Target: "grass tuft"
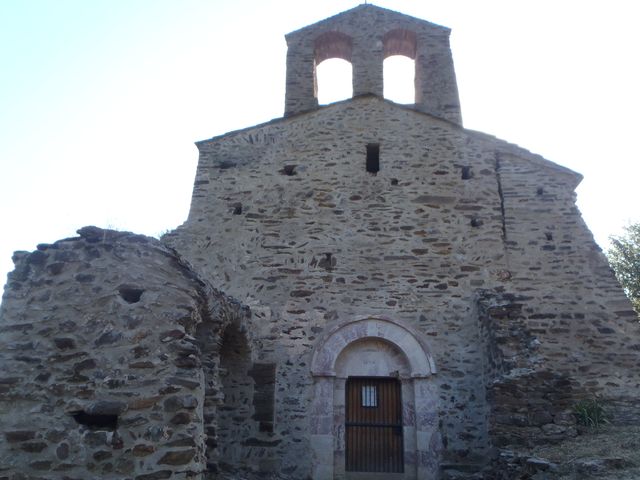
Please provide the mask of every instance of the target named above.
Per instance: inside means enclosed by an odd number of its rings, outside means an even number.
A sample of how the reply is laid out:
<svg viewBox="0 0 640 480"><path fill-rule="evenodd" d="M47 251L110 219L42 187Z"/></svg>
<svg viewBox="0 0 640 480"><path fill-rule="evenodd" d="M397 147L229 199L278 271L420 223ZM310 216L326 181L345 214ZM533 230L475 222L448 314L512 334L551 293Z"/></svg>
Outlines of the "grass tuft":
<svg viewBox="0 0 640 480"><path fill-rule="evenodd" d="M606 412L601 402L597 397L592 399L586 399L580 401L574 405L574 413L578 425L585 426L594 429L598 429L608 423Z"/></svg>

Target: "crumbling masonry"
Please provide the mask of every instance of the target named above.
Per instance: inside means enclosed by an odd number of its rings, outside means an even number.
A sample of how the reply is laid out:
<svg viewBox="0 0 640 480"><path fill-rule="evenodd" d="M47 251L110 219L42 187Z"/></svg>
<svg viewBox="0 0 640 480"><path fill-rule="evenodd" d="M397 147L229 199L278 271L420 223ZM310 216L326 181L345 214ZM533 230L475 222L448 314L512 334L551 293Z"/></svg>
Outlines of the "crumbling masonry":
<svg viewBox="0 0 640 480"><path fill-rule="evenodd" d="M161 240L85 226L79 236L15 254L0 312L0 479L200 479L224 475L327 479L367 478L372 471L391 479L437 479L452 471L487 472L500 449L558 441L576 434L572 405L596 394L609 405L615 421L638 422L640 339L637 318L574 204L580 175L509 143L463 128L447 28L370 5L363 5L288 35L286 106L284 118L196 143L200 152L189 218ZM354 98L319 108L315 93L315 66L334 56L352 62ZM398 105L382 97L382 61L398 53L416 60L416 105Z"/></svg>

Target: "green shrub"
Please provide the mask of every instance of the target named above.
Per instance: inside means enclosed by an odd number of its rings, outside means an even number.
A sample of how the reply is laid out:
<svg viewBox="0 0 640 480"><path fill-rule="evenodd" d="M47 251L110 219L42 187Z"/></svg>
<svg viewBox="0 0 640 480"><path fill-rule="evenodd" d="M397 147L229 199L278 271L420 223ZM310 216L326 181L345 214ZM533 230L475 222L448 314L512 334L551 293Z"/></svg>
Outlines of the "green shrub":
<svg viewBox="0 0 640 480"><path fill-rule="evenodd" d="M599 399L594 398L592 399L586 399L580 401L574 405L574 412L578 425L580 425L596 429L608 423L606 411Z"/></svg>

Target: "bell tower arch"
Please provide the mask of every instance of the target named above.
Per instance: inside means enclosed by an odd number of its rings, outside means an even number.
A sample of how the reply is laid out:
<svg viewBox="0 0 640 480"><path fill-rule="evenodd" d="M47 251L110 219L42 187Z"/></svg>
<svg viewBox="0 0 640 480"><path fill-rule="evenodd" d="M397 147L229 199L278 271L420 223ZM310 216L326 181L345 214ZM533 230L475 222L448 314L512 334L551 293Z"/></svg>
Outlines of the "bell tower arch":
<svg viewBox="0 0 640 480"><path fill-rule="evenodd" d="M412 108L462 125L459 98L452 56L449 44L450 29L435 24L368 4L364 4L340 14L286 35L288 49L286 83L285 116L293 115L318 108L316 81L316 66L326 58L342 58L351 62L353 67L353 96L372 94L383 98L383 61L387 56L399 54L415 59L415 101Z"/></svg>

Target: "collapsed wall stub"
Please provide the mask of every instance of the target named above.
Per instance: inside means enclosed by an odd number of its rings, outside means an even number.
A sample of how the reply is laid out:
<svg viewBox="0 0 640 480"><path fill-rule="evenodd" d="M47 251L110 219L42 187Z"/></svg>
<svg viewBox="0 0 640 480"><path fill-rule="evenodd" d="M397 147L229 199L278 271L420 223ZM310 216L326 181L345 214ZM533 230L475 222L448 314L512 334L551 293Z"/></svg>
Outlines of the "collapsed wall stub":
<svg viewBox="0 0 640 480"><path fill-rule="evenodd" d="M12 479L63 476L67 478L134 478L139 480L169 478L201 478L201 473L215 468L216 453L206 446L216 442L216 412L210 400L220 395L216 353L222 332L229 323L241 324L249 311L200 281L178 255L155 239L133 234L86 227L78 231L81 236L39 246L35 252L17 252L14 257L16 265L6 284L0 315L0 413L4 439L0 443L0 478ZM212 343L201 337L203 330L211 333Z"/></svg>
<svg viewBox="0 0 640 480"><path fill-rule="evenodd" d="M485 355L485 375L488 403L488 427L492 445L498 448L508 448L523 451L535 446L554 444L577 435L575 409L577 401L598 399L607 409L607 421L616 424L637 424L640 420L636 389L637 385L638 344L628 341L637 337L637 326L624 320L629 315L626 309L620 311L617 320L610 316L605 327L597 312L590 311L582 305L566 308L566 312L558 312L550 294L546 295L546 305L532 291L516 294L497 289L478 291L478 318ZM565 351L561 358L555 350L555 343Z"/></svg>
<svg viewBox="0 0 640 480"><path fill-rule="evenodd" d="M485 369L489 410L488 427L494 447L528 447L557 442L577 435L576 424L573 409L576 400L587 393L567 374L549 365L539 351L540 342L526 320L526 307L531 298L502 292L480 291L478 295L478 315L484 348L486 352Z"/></svg>

